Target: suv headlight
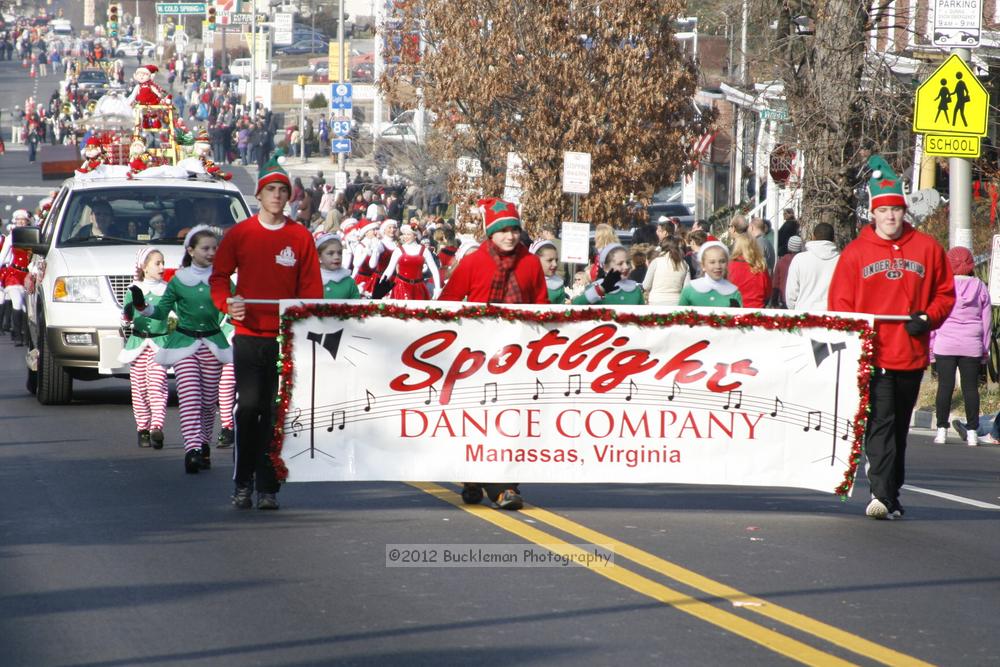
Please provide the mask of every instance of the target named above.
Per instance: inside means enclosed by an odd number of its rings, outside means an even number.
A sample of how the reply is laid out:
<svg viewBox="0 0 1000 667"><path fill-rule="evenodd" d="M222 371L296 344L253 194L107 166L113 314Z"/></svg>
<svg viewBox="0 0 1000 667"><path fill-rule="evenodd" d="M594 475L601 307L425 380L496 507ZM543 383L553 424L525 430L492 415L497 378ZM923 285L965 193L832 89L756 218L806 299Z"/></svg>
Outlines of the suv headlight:
<svg viewBox="0 0 1000 667"><path fill-rule="evenodd" d="M99 278L95 276L71 276L67 277L60 277L55 280L52 297L55 302L81 303L101 303L101 295Z"/></svg>

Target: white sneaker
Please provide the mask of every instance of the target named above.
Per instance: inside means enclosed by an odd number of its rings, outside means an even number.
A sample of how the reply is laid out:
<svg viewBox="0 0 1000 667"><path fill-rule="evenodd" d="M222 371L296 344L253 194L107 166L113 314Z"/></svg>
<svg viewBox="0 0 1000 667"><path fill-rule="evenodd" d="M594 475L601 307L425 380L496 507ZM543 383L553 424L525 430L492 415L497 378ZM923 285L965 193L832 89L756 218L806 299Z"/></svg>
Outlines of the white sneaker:
<svg viewBox="0 0 1000 667"><path fill-rule="evenodd" d="M976 431L970 430L967 434L967 445L971 447L978 446L978 435Z"/></svg>
<svg viewBox="0 0 1000 667"><path fill-rule="evenodd" d="M888 519L892 520L896 517L890 513L888 507L881 500L873 497L866 509L866 516L879 520Z"/></svg>
<svg viewBox="0 0 1000 667"><path fill-rule="evenodd" d="M945 444L947 436L947 427L938 427L937 430L936 435L934 439L934 444Z"/></svg>

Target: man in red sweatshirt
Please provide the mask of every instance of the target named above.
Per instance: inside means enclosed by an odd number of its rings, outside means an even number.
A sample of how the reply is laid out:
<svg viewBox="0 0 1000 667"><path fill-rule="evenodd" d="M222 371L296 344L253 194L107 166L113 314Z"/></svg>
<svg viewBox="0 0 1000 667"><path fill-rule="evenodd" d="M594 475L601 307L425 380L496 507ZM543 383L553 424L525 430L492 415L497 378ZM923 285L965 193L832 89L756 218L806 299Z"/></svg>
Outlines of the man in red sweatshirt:
<svg viewBox="0 0 1000 667"><path fill-rule="evenodd" d="M952 273L943 248L931 237L916 230L903 220L907 207L901 180L881 156L871 156L868 164L873 170L869 185L872 222L843 250L833 275L828 298L828 309L834 311L910 316L907 321L876 321L875 362L870 384L870 409L865 442L871 497L865 515L875 519L894 519L902 517L903 509L899 502L899 491L904 482L906 444L911 415L916 402L923 373L929 362L929 331L940 326L950 313L955 300Z"/></svg>
<svg viewBox="0 0 1000 667"><path fill-rule="evenodd" d="M494 303L548 304L548 296L546 283L540 260L520 242L521 222L516 208L512 203L491 198L478 201L487 239L478 249L466 255L457 266L439 298L443 301L462 301ZM518 510L524 505L516 483L501 483L481 484L465 483L462 496L465 503L476 504L482 500L483 492L501 509Z"/></svg>
<svg viewBox="0 0 1000 667"><path fill-rule="evenodd" d="M276 495L280 486L269 456L273 427L273 410L278 387L278 311L276 305L246 304L243 299L323 298L323 290L319 262L313 238L306 228L284 216L283 210L291 194L290 180L283 168L273 158L260 169L256 195L260 203L259 213L241 222L227 232L218 248L209 282L214 303L234 321L236 331L233 342L235 381L238 394L235 423L235 490L232 500L236 508L249 509L252 505L252 491L256 484L258 509L278 509ZM238 271L235 293L231 293L231 278Z"/></svg>

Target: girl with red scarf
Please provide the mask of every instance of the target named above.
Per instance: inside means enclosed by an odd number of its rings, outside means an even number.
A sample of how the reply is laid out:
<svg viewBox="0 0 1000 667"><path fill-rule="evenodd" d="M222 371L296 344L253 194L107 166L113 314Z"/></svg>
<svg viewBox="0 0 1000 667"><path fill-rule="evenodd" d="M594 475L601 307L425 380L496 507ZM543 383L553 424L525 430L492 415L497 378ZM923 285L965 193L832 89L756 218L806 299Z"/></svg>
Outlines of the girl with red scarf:
<svg viewBox="0 0 1000 667"><path fill-rule="evenodd" d="M512 203L492 198L478 201L478 205L483 215L486 240L480 247L462 258L440 296L441 301L468 301L481 303L548 304L547 286L540 261L520 241L521 224L517 210ZM484 492L500 509L517 510L524 505L516 483L473 484L465 483L462 496L465 503L474 504L482 500Z"/></svg>

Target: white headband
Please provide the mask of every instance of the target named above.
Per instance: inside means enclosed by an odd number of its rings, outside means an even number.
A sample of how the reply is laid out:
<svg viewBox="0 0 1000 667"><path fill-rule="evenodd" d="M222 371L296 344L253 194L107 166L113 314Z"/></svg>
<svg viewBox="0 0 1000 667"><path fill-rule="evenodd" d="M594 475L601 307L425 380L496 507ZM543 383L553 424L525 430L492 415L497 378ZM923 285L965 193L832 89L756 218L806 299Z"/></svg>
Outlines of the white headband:
<svg viewBox="0 0 1000 667"><path fill-rule="evenodd" d="M537 255L540 250L545 247L550 247L557 250L556 245L550 240L544 239L540 239L533 242L529 248L529 253Z"/></svg>
<svg viewBox="0 0 1000 667"><path fill-rule="evenodd" d="M203 231L208 231L215 235L217 235L214 229L208 225L203 224L199 224L189 230L184 238L183 247L187 249L190 245L191 240L196 233Z"/></svg>
<svg viewBox="0 0 1000 667"><path fill-rule="evenodd" d="M606 246L600 251L599 256L599 265L603 267L606 263L607 259L613 251L620 249L625 250L624 246L620 244L616 243L611 243Z"/></svg>
<svg viewBox="0 0 1000 667"><path fill-rule="evenodd" d="M160 252L158 249L152 246L146 246L138 250L136 257L136 269L143 269L148 258L153 252Z"/></svg>
<svg viewBox="0 0 1000 667"><path fill-rule="evenodd" d="M700 247L698 251L698 261L700 265L702 262L702 258L706 250L714 247L722 249L725 255L728 259L730 253L728 248L722 243L718 241L708 241Z"/></svg>

